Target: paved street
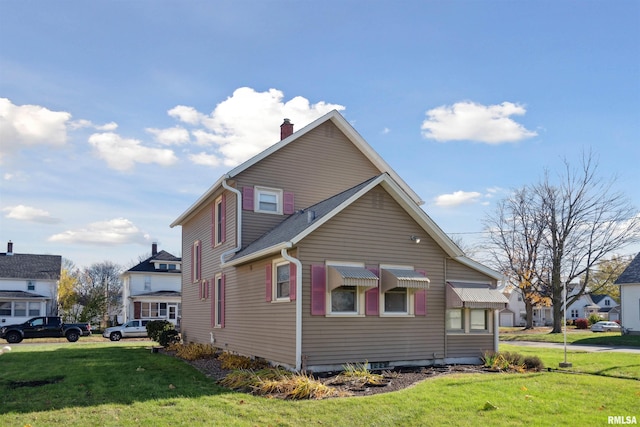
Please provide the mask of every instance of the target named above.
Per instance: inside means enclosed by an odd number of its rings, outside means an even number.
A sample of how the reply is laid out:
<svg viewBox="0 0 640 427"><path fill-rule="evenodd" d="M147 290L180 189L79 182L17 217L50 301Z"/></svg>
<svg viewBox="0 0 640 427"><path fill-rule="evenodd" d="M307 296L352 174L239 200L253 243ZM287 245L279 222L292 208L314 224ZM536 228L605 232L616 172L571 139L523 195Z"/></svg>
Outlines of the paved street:
<svg viewBox="0 0 640 427"><path fill-rule="evenodd" d="M634 347L622 347L600 346L577 345L573 344L567 344L567 350L570 351L603 352L624 352L640 354L640 348ZM505 344L517 346L521 346L545 348L554 348L563 349L565 344L558 343L536 342L524 341L500 341L500 345Z"/></svg>

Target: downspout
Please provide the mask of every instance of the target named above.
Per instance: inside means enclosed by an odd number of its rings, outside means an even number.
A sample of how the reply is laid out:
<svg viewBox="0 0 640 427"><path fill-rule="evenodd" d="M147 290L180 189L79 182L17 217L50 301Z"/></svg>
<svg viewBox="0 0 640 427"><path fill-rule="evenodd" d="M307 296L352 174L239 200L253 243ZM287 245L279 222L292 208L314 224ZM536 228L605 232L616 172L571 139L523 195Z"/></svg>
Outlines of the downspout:
<svg viewBox="0 0 640 427"><path fill-rule="evenodd" d="M287 253L287 248L282 248L281 253L282 257L288 261L294 263L296 266L296 319L295 342L295 371L300 372L302 368L302 262L298 259L291 256Z"/></svg>
<svg viewBox="0 0 640 427"><path fill-rule="evenodd" d="M241 249L242 245L242 193L238 190L228 185L227 182L228 176L222 180L222 187L236 194L236 204L237 218L236 222L237 238L237 246L230 250L223 252L220 256L220 264L224 264L226 256L237 252Z"/></svg>
<svg viewBox="0 0 640 427"><path fill-rule="evenodd" d="M445 300L444 321L444 360L448 359L448 341L447 326L446 322L447 318L446 319L447 314L446 314L448 306L447 295L448 288L447 281L447 258L445 257L443 261L443 265L444 273L443 271L444 281Z"/></svg>

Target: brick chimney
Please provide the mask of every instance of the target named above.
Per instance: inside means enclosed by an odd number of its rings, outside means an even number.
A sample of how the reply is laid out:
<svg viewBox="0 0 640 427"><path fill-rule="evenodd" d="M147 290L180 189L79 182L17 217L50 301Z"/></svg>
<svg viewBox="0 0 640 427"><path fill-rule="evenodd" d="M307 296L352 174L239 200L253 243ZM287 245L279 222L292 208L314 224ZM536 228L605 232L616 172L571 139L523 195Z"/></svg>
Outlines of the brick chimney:
<svg viewBox="0 0 640 427"><path fill-rule="evenodd" d="M9 256L13 255L13 242L10 240L9 239L7 246L7 251L6 255L10 255Z"/></svg>
<svg viewBox="0 0 640 427"><path fill-rule="evenodd" d="M288 118L285 118L283 123L281 125L281 140L285 139L286 138L293 134L293 125Z"/></svg>
<svg viewBox="0 0 640 427"><path fill-rule="evenodd" d="M158 243L154 242L152 244L152 256L153 256L157 255L158 251L157 253L157 244Z"/></svg>

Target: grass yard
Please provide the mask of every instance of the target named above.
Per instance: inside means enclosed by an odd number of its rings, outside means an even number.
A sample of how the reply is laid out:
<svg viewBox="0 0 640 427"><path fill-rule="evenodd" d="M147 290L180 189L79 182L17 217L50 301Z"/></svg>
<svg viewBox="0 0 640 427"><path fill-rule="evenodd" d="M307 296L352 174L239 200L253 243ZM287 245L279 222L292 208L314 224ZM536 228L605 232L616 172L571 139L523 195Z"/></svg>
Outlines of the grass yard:
<svg viewBox="0 0 640 427"><path fill-rule="evenodd" d="M640 347L640 335L621 335L620 332L600 333L595 333L588 330L580 330L570 327L567 331L567 343L581 345L594 345L631 347ZM521 328L500 328L500 341L532 341L539 342L560 343L564 343L564 334L549 334L550 328L543 327L530 330L524 330Z"/></svg>
<svg viewBox="0 0 640 427"><path fill-rule="evenodd" d="M12 351L0 356L0 426L86 426L90 425L113 426L211 425L230 426L416 426L433 425L468 426L485 425L498 426L541 425L605 425L609 416L640 416L640 361L637 354L569 352L569 359L574 365L573 371L589 372L596 375L550 372L519 374L461 374L442 376L401 391L366 397L338 398L319 401L288 401L258 397L224 389L181 360L161 354L152 354L145 342L106 343L15 345ZM501 344L501 350L539 356L548 367L557 367L564 353L555 349L534 349Z"/></svg>

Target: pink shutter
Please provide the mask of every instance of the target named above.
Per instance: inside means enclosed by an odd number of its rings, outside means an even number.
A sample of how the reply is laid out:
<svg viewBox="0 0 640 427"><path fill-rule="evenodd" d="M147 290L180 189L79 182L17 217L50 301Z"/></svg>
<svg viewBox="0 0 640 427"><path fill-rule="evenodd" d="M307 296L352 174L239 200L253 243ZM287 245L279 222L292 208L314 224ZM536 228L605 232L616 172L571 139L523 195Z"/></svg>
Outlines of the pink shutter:
<svg viewBox="0 0 640 427"><path fill-rule="evenodd" d="M426 301L426 294L427 294L426 290L422 289L415 292L414 297L414 314L417 316L426 316L427 312ZM416 271L426 277L426 271L424 270L416 269Z"/></svg>
<svg viewBox="0 0 640 427"><path fill-rule="evenodd" d="M268 302L272 301L272 266L273 265L269 264L266 266L265 283L265 300Z"/></svg>
<svg viewBox="0 0 640 427"><path fill-rule="evenodd" d="M225 242L226 240L226 194L222 194L221 207L221 235L220 242Z"/></svg>
<svg viewBox="0 0 640 427"><path fill-rule="evenodd" d="M311 265L311 315L324 315L326 311L326 286L325 265Z"/></svg>
<svg viewBox="0 0 640 427"><path fill-rule="evenodd" d="M210 314L211 322L210 322L212 329L215 325L215 321L216 309L217 298L215 298L215 290L216 282L215 278L211 280L211 282L212 292L214 297L212 298L211 299Z"/></svg>
<svg viewBox="0 0 640 427"><path fill-rule="evenodd" d="M202 259L201 254L202 250L201 246L201 242L199 242L199 243L197 246L197 255L198 265L197 278L199 281L202 276Z"/></svg>
<svg viewBox="0 0 640 427"><path fill-rule="evenodd" d="M211 247L214 247L217 241L216 238L216 230L217 226L216 219L216 204L215 201L212 205L211 214Z"/></svg>
<svg viewBox="0 0 640 427"><path fill-rule="evenodd" d="M295 210L294 203L294 193L290 192L284 192L283 199L283 213L287 215L293 214Z"/></svg>
<svg viewBox="0 0 640 427"><path fill-rule="evenodd" d="M199 299L202 299L203 297L203 286L201 282L202 281L198 281L199 297Z"/></svg>
<svg viewBox="0 0 640 427"><path fill-rule="evenodd" d="M254 209L254 188L252 187L243 187L242 191L243 197L243 210L248 210L253 211Z"/></svg>
<svg viewBox="0 0 640 427"><path fill-rule="evenodd" d="M289 297L291 301L295 301L296 299L297 285L297 267L295 263L290 263L290 291Z"/></svg>
<svg viewBox="0 0 640 427"><path fill-rule="evenodd" d="M378 282L378 287L370 289L365 292L365 315L375 316L379 314L379 291L380 287ZM379 269L375 266L367 266L366 269L372 272L377 276L379 276Z"/></svg>
<svg viewBox="0 0 640 427"><path fill-rule="evenodd" d="M223 329L225 325L225 301L226 281L224 273L221 277L221 286L219 298L220 300L220 309L221 313L220 318L220 325Z"/></svg>

